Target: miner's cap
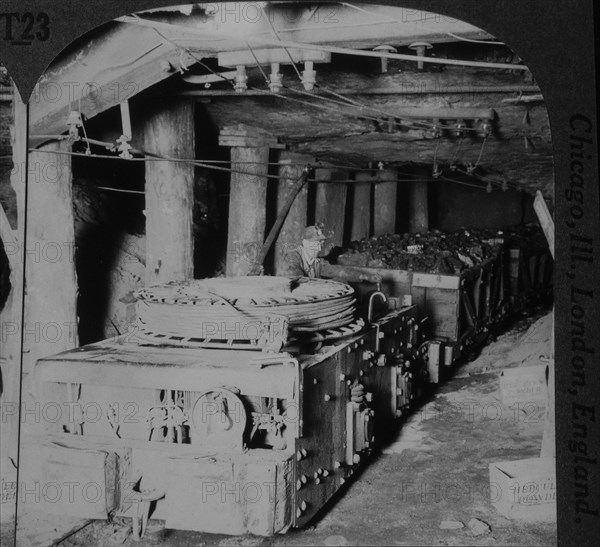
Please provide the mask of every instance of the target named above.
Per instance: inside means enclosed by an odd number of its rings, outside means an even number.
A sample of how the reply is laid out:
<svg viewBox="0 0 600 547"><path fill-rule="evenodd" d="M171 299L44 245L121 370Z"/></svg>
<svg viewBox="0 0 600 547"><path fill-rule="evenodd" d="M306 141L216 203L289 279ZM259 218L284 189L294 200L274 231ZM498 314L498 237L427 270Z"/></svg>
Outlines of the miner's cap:
<svg viewBox="0 0 600 547"><path fill-rule="evenodd" d="M305 228L304 233L303 239L311 241L321 241L326 239L326 237L321 230L316 226L309 226Z"/></svg>

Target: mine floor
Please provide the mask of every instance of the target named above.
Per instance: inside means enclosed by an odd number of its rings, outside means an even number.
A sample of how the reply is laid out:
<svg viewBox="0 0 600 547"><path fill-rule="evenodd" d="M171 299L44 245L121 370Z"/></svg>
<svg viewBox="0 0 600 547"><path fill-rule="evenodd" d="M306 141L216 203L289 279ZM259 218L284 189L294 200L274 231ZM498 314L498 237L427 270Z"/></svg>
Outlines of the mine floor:
<svg viewBox="0 0 600 547"><path fill-rule="evenodd" d="M126 545L143 547L163 545L192 547L209 546L376 545L499 545L524 546L556 544L556 524L530 523L504 518L490 503L488 463L539 457L544 421L544 405L522 407L503 404L499 384L499 371L505 368L540 364L539 356L548 353L551 324L550 315L539 314L522 320L484 349L476 359L457 368L453 376L440 386L404 423L395 440L384 448L351 484L325 508L320 517L308 527L271 538L248 536L227 536L164 529L164 522L151 520L145 537L136 543L130 535L130 520L118 519L114 522L94 521L62 541L61 547ZM39 525L32 521L30 525L21 522L23 537L34 538L40 531L30 529ZM451 521L455 529L440 529L441 521ZM473 529L468 524L478 518L481 530Z"/></svg>

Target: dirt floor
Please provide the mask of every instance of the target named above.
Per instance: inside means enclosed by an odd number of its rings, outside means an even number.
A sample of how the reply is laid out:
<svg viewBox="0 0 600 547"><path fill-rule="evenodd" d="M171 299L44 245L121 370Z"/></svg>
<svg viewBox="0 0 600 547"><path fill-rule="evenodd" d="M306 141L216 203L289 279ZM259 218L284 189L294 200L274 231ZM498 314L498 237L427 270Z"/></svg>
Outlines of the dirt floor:
<svg viewBox="0 0 600 547"><path fill-rule="evenodd" d="M403 424L396 437L322 513L320 518L307 528L271 538L248 536L226 536L163 529L164 522L151 520L145 537L136 543L131 536L131 520L118 518L112 523L94 521L60 543L61 547L122 545L143 547L155 545L196 547L214 545L227 546L360 545L498 545L524 546L556 544L556 524L528 523L504 518L491 504L488 467L491 462L539 457L544 419L544 406L539 404L523 406L503 404L499 386L499 370L507 368L543 363L538 357L548 353L551 328L550 316L539 316L518 321L517 325L484 349L476 359L457 368L452 378L447 379Z"/></svg>

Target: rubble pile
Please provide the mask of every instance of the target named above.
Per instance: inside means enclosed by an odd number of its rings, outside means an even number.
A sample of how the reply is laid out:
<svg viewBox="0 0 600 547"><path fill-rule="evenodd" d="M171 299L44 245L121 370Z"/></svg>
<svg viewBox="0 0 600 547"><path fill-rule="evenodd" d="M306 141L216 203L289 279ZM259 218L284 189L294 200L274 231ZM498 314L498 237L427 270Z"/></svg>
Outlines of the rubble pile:
<svg viewBox="0 0 600 547"><path fill-rule="evenodd" d="M543 232L538 225L531 224L520 227L511 227L505 230L483 229L462 229L451 232L436 230L421 233L387 234L358 241L351 242L337 258L337 264L349 266L402 270L445 275L458 275L465 269L473 267L497 255L504 247L547 246Z"/></svg>

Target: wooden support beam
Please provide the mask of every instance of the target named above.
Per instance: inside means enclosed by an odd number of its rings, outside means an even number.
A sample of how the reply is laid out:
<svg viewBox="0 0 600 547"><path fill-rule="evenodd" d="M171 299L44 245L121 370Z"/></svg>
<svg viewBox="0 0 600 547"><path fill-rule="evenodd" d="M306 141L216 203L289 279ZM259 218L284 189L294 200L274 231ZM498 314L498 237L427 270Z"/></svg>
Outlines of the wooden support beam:
<svg viewBox="0 0 600 547"><path fill-rule="evenodd" d="M555 408L555 362L554 309L553 307L552 316L552 330L550 352L547 370L547 391L548 395L541 450L540 457L555 457L556 453ZM555 225L551 215L540 191L538 189L534 201L534 208L547 240L552 257L554 258Z"/></svg>
<svg viewBox="0 0 600 547"><path fill-rule="evenodd" d="M537 190L534 200L534 208L543 231L548 243L549 249L554 260L554 251L555 247L554 243L555 239L555 233L554 222L541 192Z"/></svg>
<svg viewBox="0 0 600 547"><path fill-rule="evenodd" d="M331 247L336 246L342 246L343 242L347 189L347 185L342 183L336 184L334 178L347 178L344 174L339 173L329 168L319 168L315 170L315 180L324 182L317 182L316 190L315 221L324 225L324 232L329 239L325 243Z"/></svg>
<svg viewBox="0 0 600 547"><path fill-rule="evenodd" d="M375 176L374 172L363 171L355 173L355 180L364 182L359 182L352 184L353 191L352 204L352 214L350 235L351 241L359 240L370 236L370 230L371 191L372 182Z"/></svg>
<svg viewBox="0 0 600 547"><path fill-rule="evenodd" d="M194 197L194 165L164 161L146 162L146 183L145 187L146 201L145 211L146 219L146 283L151 284L187 280L193 278L193 230L192 217ZM170 156L176 158L195 158L195 140L194 107L193 102L182 100L161 103L157 110L149 114L144 125L144 149L150 153Z"/></svg>
<svg viewBox="0 0 600 547"><path fill-rule="evenodd" d="M428 231L429 227L428 198L428 182L423 180L409 182L409 232L423 232ZM416 176L425 179L429 178L429 171L425 169L416 172Z"/></svg>
<svg viewBox="0 0 600 547"><path fill-rule="evenodd" d="M15 88L11 97L13 121L10 140L12 159L14 167L11 173L11 184L16 194L17 202L17 225L15 231L10 225L2 209L2 238L10 266L9 280L11 288L6 302L0 312L0 324L2 328L2 339L0 343L0 369L2 381L2 392L0 396L0 403L3 409L2 423L0 427L0 476L3 484L16 483L17 476L15 466L18 466L19 419L22 355L21 346L23 303L23 263L25 178L27 154L27 106L22 102L18 92ZM15 513L17 498L15 488L13 500L9 491L2 501L2 515L8 519Z"/></svg>
<svg viewBox="0 0 600 547"><path fill-rule="evenodd" d="M29 158L28 196L26 205L28 222L25 246L25 264L26 286L23 354L23 376L30 374L37 359L78 346L77 317L77 282L74 255L75 247L72 199L72 175L71 156L63 154L72 150L68 140L46 144L42 149L30 153Z"/></svg>
<svg viewBox="0 0 600 547"><path fill-rule="evenodd" d="M307 204L308 188L305 184L298 193L287 215L275 244L274 269L275 275L285 275L287 268L287 259L286 254L301 243L303 232L307 222ZM281 153L279 161L279 174L280 178L277 193L277 210L280 211L285 203L288 195L294 188L296 181L302 176L304 167L314 161L314 157L292 153L286 151Z"/></svg>
<svg viewBox="0 0 600 547"><path fill-rule="evenodd" d="M252 272L253 264L257 259L265 237L267 183L268 165L270 146L277 143L276 138L267 135L261 130L246 129L246 135L241 135L239 128L223 128L220 133L219 144L223 146L231 146L231 166L232 170L230 182L229 213L226 270L226 276L238 276L247 275ZM262 142L261 146L255 145Z"/></svg>
<svg viewBox="0 0 600 547"><path fill-rule="evenodd" d="M394 233L396 225L397 193L398 186L397 182L388 182L397 178L397 171L394 169L384 169L377 172L377 180L385 180L386 182L376 183L374 189L374 237L388 233Z"/></svg>

